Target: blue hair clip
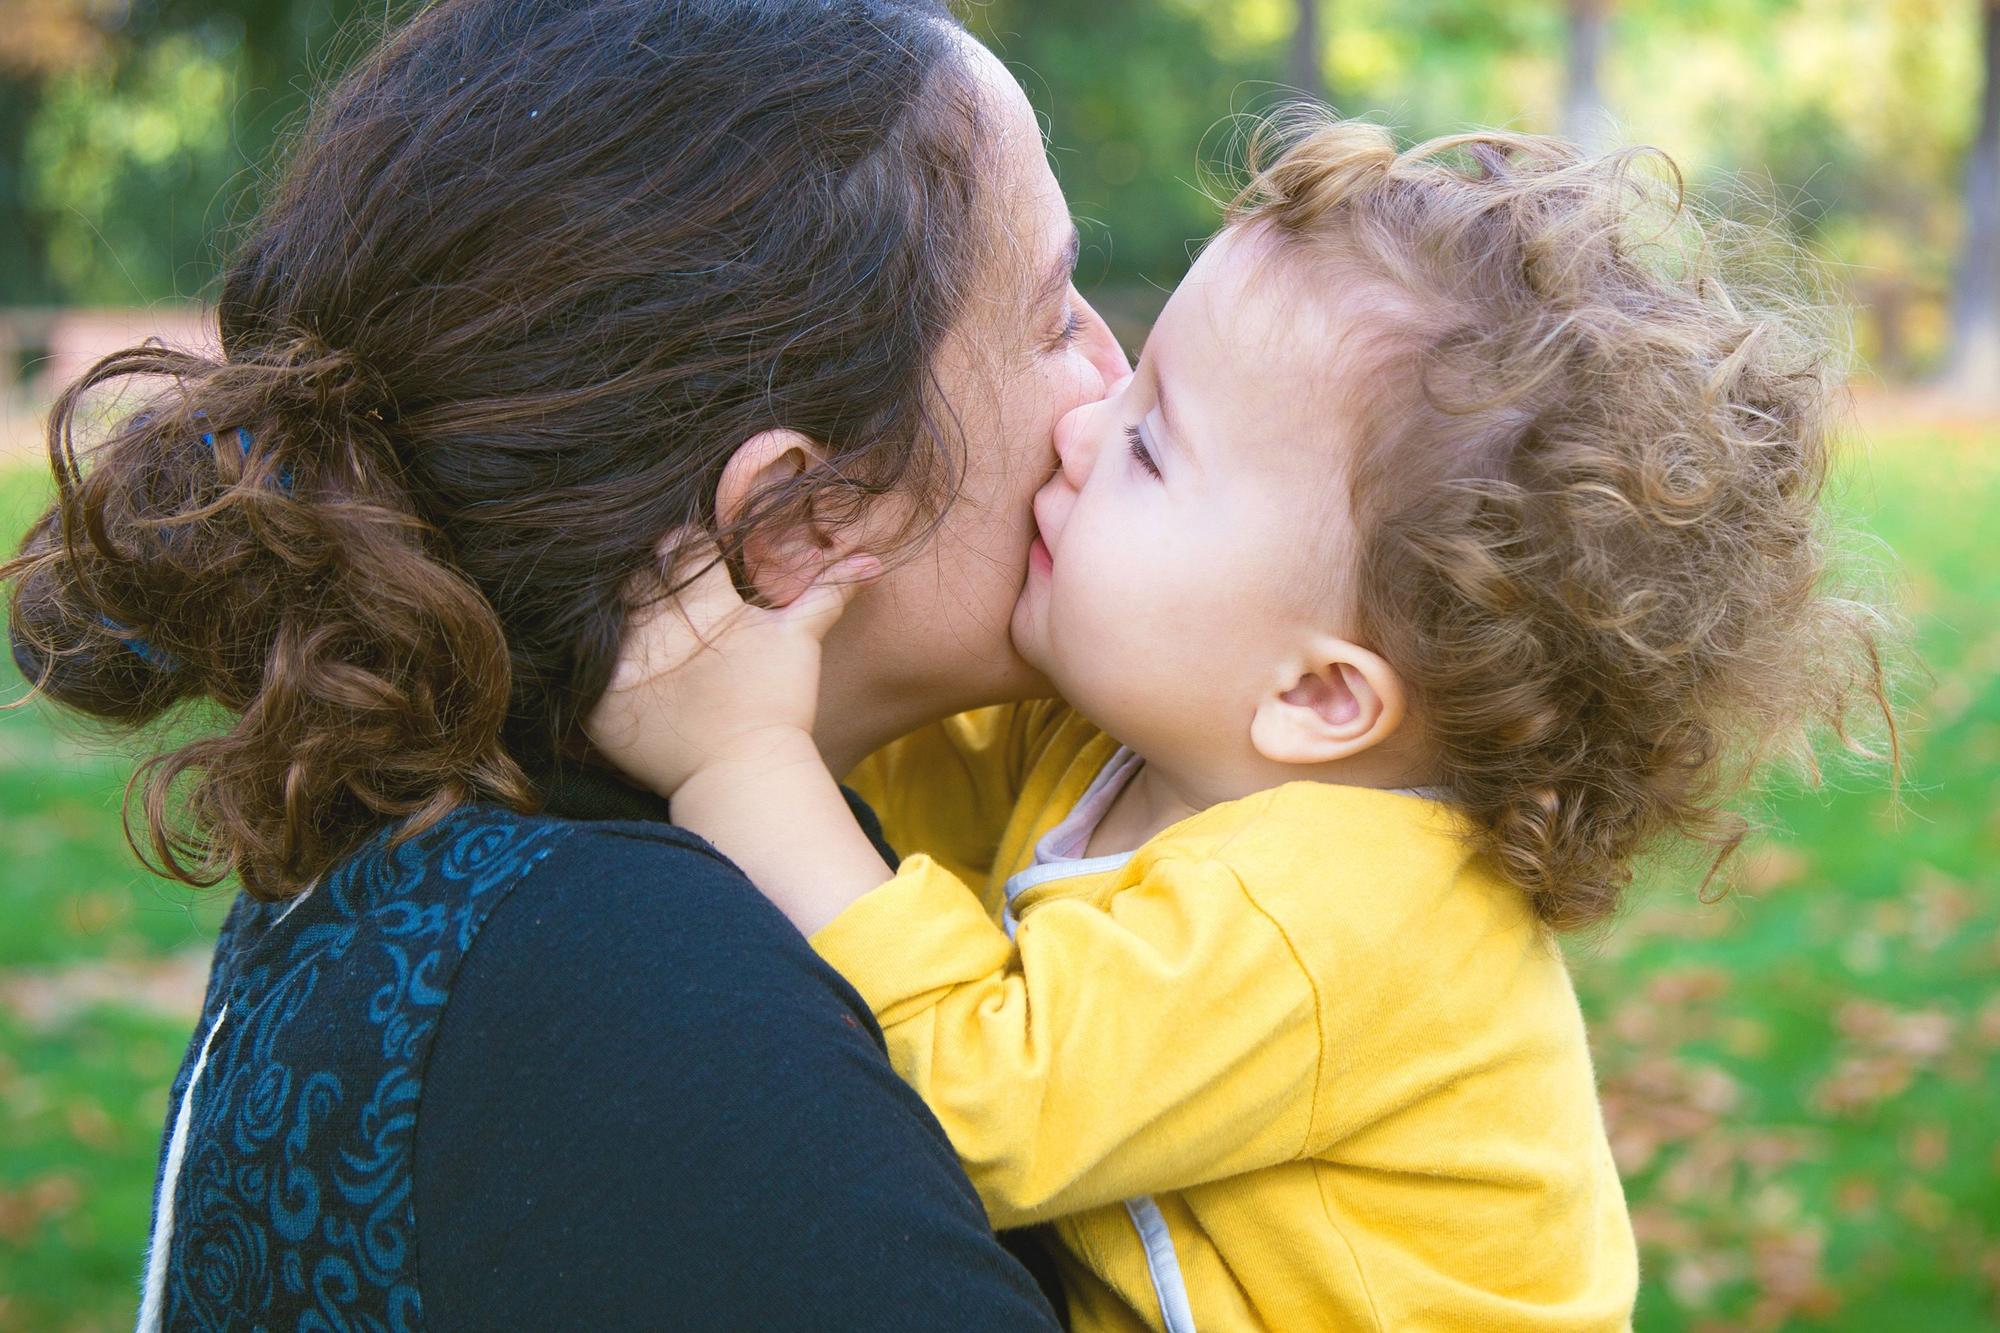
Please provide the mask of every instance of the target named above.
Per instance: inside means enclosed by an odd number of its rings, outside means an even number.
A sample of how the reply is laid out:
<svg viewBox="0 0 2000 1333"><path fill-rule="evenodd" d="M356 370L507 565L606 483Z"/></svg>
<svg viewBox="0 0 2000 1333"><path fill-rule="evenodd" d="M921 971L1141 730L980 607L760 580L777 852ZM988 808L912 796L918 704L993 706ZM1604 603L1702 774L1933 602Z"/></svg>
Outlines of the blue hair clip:
<svg viewBox="0 0 2000 1333"><path fill-rule="evenodd" d="M234 429L243 460L249 459L254 441L252 434L245 428L240 426ZM289 464L281 467L278 480L281 491L289 494L292 489L292 474ZM216 441L215 431L202 432L199 438L203 444L213 449ZM198 410L194 415L201 416L205 415Z"/></svg>
<svg viewBox="0 0 2000 1333"><path fill-rule="evenodd" d="M149 667L159 671L171 672L178 669L178 664L171 656L109 617L100 615L100 622L122 641L123 645ZM247 428L239 426L234 431L242 459L249 460L255 439ZM280 489L289 493L292 487L292 474L289 466L283 466L279 474ZM199 436L201 443L213 450L216 444L216 431L204 431ZM198 409L193 414L198 418L205 418L205 413Z"/></svg>
<svg viewBox="0 0 2000 1333"><path fill-rule="evenodd" d="M175 671L178 665L170 655L152 645L142 637L107 616L100 614L99 619L103 626L119 637L125 647L148 666L156 670L167 672Z"/></svg>
<svg viewBox="0 0 2000 1333"><path fill-rule="evenodd" d="M252 448L253 440L249 431L245 428L239 426L236 430L237 437L243 459L248 459ZM215 444L215 434L212 430L202 433L199 438L203 444L213 448ZM204 414L197 412L198 416Z"/></svg>

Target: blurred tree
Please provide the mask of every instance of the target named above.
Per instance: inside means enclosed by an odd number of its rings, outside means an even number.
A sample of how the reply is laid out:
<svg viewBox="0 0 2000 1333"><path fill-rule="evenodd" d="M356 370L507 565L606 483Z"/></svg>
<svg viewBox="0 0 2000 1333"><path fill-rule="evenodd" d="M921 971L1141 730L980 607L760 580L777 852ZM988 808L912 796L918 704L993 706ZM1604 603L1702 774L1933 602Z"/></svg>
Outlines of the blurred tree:
<svg viewBox="0 0 2000 1333"><path fill-rule="evenodd" d="M2000 0L1983 0L1981 40L1983 79L1978 125L1965 170L1965 235L1955 283L1952 317L1952 358L1948 380L1957 391L1984 398L2000 397Z"/></svg>
<svg viewBox="0 0 2000 1333"><path fill-rule="evenodd" d="M219 196L242 165L232 146L233 67L227 48L189 33L173 33L131 52L129 61L94 63L49 81L28 130L25 156L28 209L46 233L42 256L47 278L69 300L105 305L136 304L168 296L193 295L213 273L213 238L221 221Z"/></svg>
<svg viewBox="0 0 2000 1333"><path fill-rule="evenodd" d="M1726 205L1737 181L1759 182L1787 226L1843 264L1869 311L1863 346L1887 370L1931 371L1954 343L1967 351L2000 342L1993 314L1996 253L1993 81L1977 141L1963 108L1979 101L1979 52L1993 61L1988 0L1095 0L965 0L968 21L1015 69L1050 126L1056 166L1091 242L1080 277L1099 294L1129 293L1139 314L1186 269L1189 250L1218 220L1205 172L1229 160L1241 119L1303 87L1332 98L1344 113L1377 114L1412 140L1484 123L1528 130L1585 129L1597 108L1615 107L1621 135L1668 149L1697 193ZM173 0L0 0L0 255L0 302L143 300L203 290L277 143L314 86L414 0Z"/></svg>
<svg viewBox="0 0 2000 1333"><path fill-rule="evenodd" d="M25 114L7 116L0 137L0 174L11 186L0 203L0 239L18 240L25 261L0 270L0 302L62 300L127 304L198 293L211 280L231 222L242 220L275 144L302 109L312 81L331 74L375 31L418 0L392 0L362 23L360 0L13 0L33 22L0 35L0 104L19 103Z"/></svg>
<svg viewBox="0 0 2000 1333"><path fill-rule="evenodd" d="M1786 228L1834 265L1831 275L1847 289L1823 292L1826 299L1857 301L1856 350L1891 377L1933 372L1947 350L1950 256L1960 234L1959 172L1971 127L1964 108L1975 100L1976 0L1619 0L1616 42L1606 59L1604 82L1626 137L1666 148L1686 172L1691 190L1708 206Z"/></svg>
<svg viewBox="0 0 2000 1333"><path fill-rule="evenodd" d="M1321 0L1296 0L1297 12L1290 49L1289 75L1292 86L1308 96L1323 102L1332 102L1332 92L1325 71Z"/></svg>
<svg viewBox="0 0 2000 1333"><path fill-rule="evenodd" d="M1147 288L1171 287L1188 266L1189 247L1215 227L1219 210L1202 188L1205 161L1225 157L1230 114L1257 100L1280 97L1285 43L1294 15L1288 2L1263 13L1233 0L1100 0L1083 7L1070 0L993 0L967 9L972 27L1018 73L1033 103L1049 124L1056 171L1084 228L1088 252L1078 278L1087 289L1109 283L1114 306L1127 293L1135 307L1127 327L1151 315Z"/></svg>
<svg viewBox="0 0 2000 1333"><path fill-rule="evenodd" d="M0 275L0 302L47 302L58 293L40 261L48 241L46 221L21 205L29 190L27 135L47 83L63 71L100 59L105 37L76 0L15 0L0 25L0 201L0 253L15 257ZM0 387L7 383L13 368L0 365Z"/></svg>
<svg viewBox="0 0 2000 1333"><path fill-rule="evenodd" d="M1613 0L1567 0L1568 32L1566 75L1560 125L1562 134L1580 143L1596 148L1611 138L1610 112L1600 86L1599 71L1607 44L1608 16Z"/></svg>

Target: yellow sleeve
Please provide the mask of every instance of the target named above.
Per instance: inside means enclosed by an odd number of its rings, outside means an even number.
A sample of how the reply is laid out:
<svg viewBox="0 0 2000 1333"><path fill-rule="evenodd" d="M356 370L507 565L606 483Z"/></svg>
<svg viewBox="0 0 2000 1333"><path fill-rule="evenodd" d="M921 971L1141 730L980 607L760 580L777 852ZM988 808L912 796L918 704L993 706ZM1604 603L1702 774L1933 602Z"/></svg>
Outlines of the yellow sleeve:
<svg viewBox="0 0 2000 1333"><path fill-rule="evenodd" d="M1255 906L1232 871L1215 862L1162 859L1104 905L1060 899L1030 909L1010 943L965 885L928 857L913 856L894 879L865 896L813 937L813 946L861 992L882 1023L893 1064L937 1114L997 1227L1021 1225L1159 1190L1180 1188L1297 1158L1305 1149L1319 1080L1321 1047L1313 988L1278 927Z"/></svg>
<svg viewBox="0 0 2000 1333"><path fill-rule="evenodd" d="M843 780L877 812L886 840L901 856L922 850L971 884L982 881L991 867L1001 837L1037 752L1066 710L1055 700L1042 700L986 708L950 717L905 736L871 755Z"/></svg>

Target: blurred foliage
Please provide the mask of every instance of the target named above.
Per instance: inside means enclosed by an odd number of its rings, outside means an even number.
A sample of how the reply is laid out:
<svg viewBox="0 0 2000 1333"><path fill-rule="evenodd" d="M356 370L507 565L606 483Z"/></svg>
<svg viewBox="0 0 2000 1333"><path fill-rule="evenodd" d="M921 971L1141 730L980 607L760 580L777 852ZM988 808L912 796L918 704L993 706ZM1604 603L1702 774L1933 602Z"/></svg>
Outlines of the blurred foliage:
<svg viewBox="0 0 2000 1333"><path fill-rule="evenodd" d="M53 79L28 134L25 153L30 206L73 224L50 227L46 255L48 277L67 299L107 305L197 290L212 268L208 245L218 186L236 167L230 136L232 66L226 46L177 32L141 50L127 70L98 64Z"/></svg>
<svg viewBox="0 0 2000 1333"><path fill-rule="evenodd" d="M1623 139L1659 145L1679 163L1693 191L1712 207L1777 218L1842 271L1853 299L1867 308L1861 351L1890 376L1930 368L1943 353L1949 268L1961 235L1960 186L1978 92L1977 5L1968 0L1616 0L1602 87ZM1105 0L1086 9L1062 0L992 0L975 8L975 28L1020 69L1031 97L1049 118L1060 178L1080 214L1103 224L1108 254L1084 280L1169 285L1186 266L1187 245L1213 227L1216 209L1189 184L1227 171L1233 115L1269 107L1287 94L1279 79L1296 0ZM1338 109L1383 120L1412 141L1481 124L1547 132L1558 128L1568 11L1562 0L1323 0L1326 78Z"/></svg>
<svg viewBox="0 0 2000 1333"><path fill-rule="evenodd" d="M1843 266L1854 296L1870 310L1862 347L1890 375L1928 367L1943 353L1946 287L1962 224L1958 195L1978 91L1977 0L1610 0L1611 41L1600 83L1625 137L1666 148L1700 194L1719 202L1759 194L1805 239ZM25 259L0 272L0 304L61 301L128 304L204 293L232 223L241 221L306 90L330 76L409 0L365 7L356 0L10 0L23 11L0 37L0 207L0 240ZM1172 284L1217 213L1199 186L1229 161L1234 118L1280 101L1297 0L965 0L971 25L1012 63L1048 120L1060 176L1093 241L1083 283L1115 292ZM1570 10L1563 0L1322 0L1322 70L1341 111L1380 117L1413 139L1478 124L1556 129Z"/></svg>
<svg viewBox="0 0 2000 1333"><path fill-rule="evenodd" d="M130 305L207 295L233 226L247 220L285 131L299 120L311 89L333 76L395 14L415 7L415 0L363 5L357 0L9 0L8 22L0 25L0 180L13 186L0 201L0 240L14 240L27 261L0 271L0 305L44 302Z"/></svg>

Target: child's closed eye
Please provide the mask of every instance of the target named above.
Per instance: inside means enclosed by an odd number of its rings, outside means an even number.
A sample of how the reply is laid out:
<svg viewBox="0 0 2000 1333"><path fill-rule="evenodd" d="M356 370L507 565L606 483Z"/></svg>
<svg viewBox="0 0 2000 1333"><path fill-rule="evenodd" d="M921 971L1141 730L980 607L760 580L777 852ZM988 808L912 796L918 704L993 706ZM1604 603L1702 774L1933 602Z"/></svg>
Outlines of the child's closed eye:
<svg viewBox="0 0 2000 1333"><path fill-rule="evenodd" d="M1138 425L1126 425L1125 430L1131 455L1149 475L1157 479L1162 475L1157 463L1152 456Z"/></svg>

